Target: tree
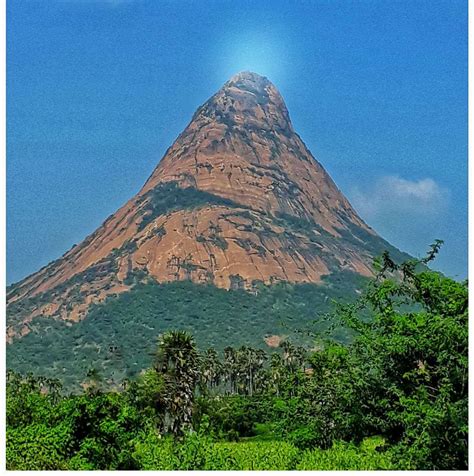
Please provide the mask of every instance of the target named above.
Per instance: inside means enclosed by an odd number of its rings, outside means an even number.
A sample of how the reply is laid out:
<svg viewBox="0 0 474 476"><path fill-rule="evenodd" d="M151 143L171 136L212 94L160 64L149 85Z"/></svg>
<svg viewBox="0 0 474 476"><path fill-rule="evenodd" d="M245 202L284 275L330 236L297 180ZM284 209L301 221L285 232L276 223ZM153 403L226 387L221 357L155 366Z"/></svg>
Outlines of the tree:
<svg viewBox="0 0 474 476"><path fill-rule="evenodd" d="M291 371L295 371L299 369L304 371L304 365L306 357L307 351L302 347L293 345L289 340L284 340L280 345L283 351L283 362L286 367Z"/></svg>
<svg viewBox="0 0 474 476"><path fill-rule="evenodd" d="M237 390L241 393L253 396L258 384L260 383L260 373L267 358L267 357L264 351L254 349L248 346L242 346L235 354L235 363L238 382L238 386Z"/></svg>
<svg viewBox="0 0 474 476"><path fill-rule="evenodd" d="M362 298L354 304L337 306L333 318L339 318L340 324L353 331L354 338L349 345L343 345L329 338L323 347L308 358L313 374L300 381L295 369L292 346L286 344L283 355L286 369L292 369L280 392L280 399L275 402L276 427L282 435L300 446L320 446L326 449L339 439L360 441L367 436L380 435L389 443L399 469L467 469L468 406L468 290L466 282L457 282L427 268L439 249L440 242L435 242L424 259L396 264L386 252L378 262L378 271Z"/></svg>
<svg viewBox="0 0 474 476"><path fill-rule="evenodd" d="M228 390L230 394L236 393L237 381L238 373L236 356L236 352L234 348L229 346L224 349L224 370L226 382L228 383Z"/></svg>
<svg viewBox="0 0 474 476"><path fill-rule="evenodd" d="M209 390L214 389L219 386L221 379L223 371L223 367L218 357L217 351L213 348L208 348L201 357L201 367L200 371L201 389L204 390Z"/></svg>
<svg viewBox="0 0 474 476"><path fill-rule="evenodd" d="M436 241L423 260L410 260L397 266L386 253L378 263L379 271L361 302L372 312L372 320L361 319L359 306L347 306L339 311L344 324L357 331L358 335L349 349L352 367L358 369L358 377L354 380L360 400L359 409L362 416L359 428L383 434L390 442L398 445L400 457L408 468L425 469L467 469L468 363L468 293L467 282L459 283L425 267L436 255L442 242Z"/></svg>
<svg viewBox="0 0 474 476"><path fill-rule="evenodd" d="M283 376L284 369L283 368L283 361L281 356L276 353L271 354L269 374L270 388L271 392L279 396L280 392L281 381Z"/></svg>
<svg viewBox="0 0 474 476"><path fill-rule="evenodd" d="M265 391L267 387L267 373L264 368L265 364L268 359L268 357L264 350L260 349L255 350L256 366L256 371L254 375L254 390L259 393Z"/></svg>
<svg viewBox="0 0 474 476"><path fill-rule="evenodd" d="M186 430L192 429L192 416L195 392L199 374L199 357L193 337L185 331L170 331L160 335L156 361L156 370L163 374L164 384L163 398L166 411L164 425L165 433L170 431L175 435L183 435Z"/></svg>
<svg viewBox="0 0 474 476"><path fill-rule="evenodd" d="M136 407L144 417L150 417L155 425L160 421L164 407L164 394L165 386L163 376L154 369L148 369L141 372L135 381L128 382L126 388L126 395L130 404Z"/></svg>

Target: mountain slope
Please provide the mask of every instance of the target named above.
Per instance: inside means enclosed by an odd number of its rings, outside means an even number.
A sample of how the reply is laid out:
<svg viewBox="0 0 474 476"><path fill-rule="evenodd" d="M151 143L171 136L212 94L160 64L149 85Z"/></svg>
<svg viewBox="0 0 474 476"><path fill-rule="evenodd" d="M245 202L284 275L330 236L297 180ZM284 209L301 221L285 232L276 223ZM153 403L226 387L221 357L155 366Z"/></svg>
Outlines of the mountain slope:
<svg viewBox="0 0 474 476"><path fill-rule="evenodd" d="M243 289L256 292L260 284L270 285L280 282L322 284L323 277L347 271L364 276L371 276L371 261L386 248L397 256L402 255L378 236L357 214L321 165L314 158L294 130L281 95L267 79L253 73L244 72L233 77L195 113L190 123L169 149L141 190L92 234L60 258L24 280L10 287L7 292L7 337L10 342L29 333L35 319L45 317L69 321L81 321L94 305L105 302L107 298L130 291L136 284L151 279L160 283L189 280L197 284L211 284L224 289Z"/></svg>

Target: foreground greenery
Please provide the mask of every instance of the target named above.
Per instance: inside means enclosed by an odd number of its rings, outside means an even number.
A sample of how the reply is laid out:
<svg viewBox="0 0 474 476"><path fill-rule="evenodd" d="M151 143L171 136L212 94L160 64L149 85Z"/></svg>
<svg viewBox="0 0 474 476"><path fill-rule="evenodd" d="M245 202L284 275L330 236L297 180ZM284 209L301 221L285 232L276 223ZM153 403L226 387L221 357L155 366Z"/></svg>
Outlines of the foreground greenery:
<svg viewBox="0 0 474 476"><path fill-rule="evenodd" d="M459 283L426 269L424 265L434 258L440 243L435 243L426 259L396 265L386 253L378 263L378 274L357 303L338 306L328 320L333 327L345 326L354 336L350 343L338 343L328 326L325 338L319 337L311 350L296 346L286 339L272 354L252 347L226 348L222 354L211 348L199 353L193 337L182 329L161 334L152 367L124 385L122 391L108 392L102 391L101 374L95 370L89 371L87 391L79 395L63 395L59 380L20 375L11 371L7 375L7 468L12 469L288 469L467 469L468 406L467 397L468 360L467 283Z"/></svg>

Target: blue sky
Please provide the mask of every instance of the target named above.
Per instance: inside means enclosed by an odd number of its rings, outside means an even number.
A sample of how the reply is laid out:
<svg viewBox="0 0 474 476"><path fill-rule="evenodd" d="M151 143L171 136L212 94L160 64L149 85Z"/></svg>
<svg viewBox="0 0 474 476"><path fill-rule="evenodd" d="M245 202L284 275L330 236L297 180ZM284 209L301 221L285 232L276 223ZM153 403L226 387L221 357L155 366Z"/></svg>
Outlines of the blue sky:
<svg viewBox="0 0 474 476"><path fill-rule="evenodd" d="M8 0L7 11L7 282L14 282L37 270L82 240L140 188L167 149L189 121L195 109L236 72L248 69L267 76L281 90L296 130L365 220L391 243L419 257L436 237L446 240L435 267L461 280L467 276L467 2L454 0L354 1L302 1L18 0Z"/></svg>

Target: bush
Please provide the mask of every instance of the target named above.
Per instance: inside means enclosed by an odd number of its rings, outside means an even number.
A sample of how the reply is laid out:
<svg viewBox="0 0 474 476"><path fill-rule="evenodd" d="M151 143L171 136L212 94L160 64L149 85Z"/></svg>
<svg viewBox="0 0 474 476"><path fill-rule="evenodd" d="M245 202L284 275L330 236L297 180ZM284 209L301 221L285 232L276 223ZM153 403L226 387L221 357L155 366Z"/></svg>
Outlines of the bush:
<svg viewBox="0 0 474 476"><path fill-rule="evenodd" d="M43 424L34 424L23 428L17 428L7 429L6 438L6 457L8 470L63 470L67 469L66 458L71 442L69 433L70 429L65 426L49 427Z"/></svg>

